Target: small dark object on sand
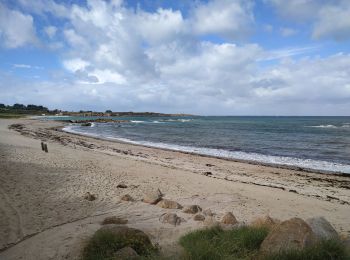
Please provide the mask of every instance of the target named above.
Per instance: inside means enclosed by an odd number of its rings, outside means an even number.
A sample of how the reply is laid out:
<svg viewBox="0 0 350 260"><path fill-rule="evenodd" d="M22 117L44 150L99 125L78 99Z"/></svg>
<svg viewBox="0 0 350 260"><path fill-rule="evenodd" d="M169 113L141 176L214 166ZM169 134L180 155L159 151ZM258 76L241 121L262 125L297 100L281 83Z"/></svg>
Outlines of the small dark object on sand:
<svg viewBox="0 0 350 260"><path fill-rule="evenodd" d="M47 144L44 144L44 149L46 153L48 153L48 149Z"/></svg>
<svg viewBox="0 0 350 260"><path fill-rule="evenodd" d="M122 184L118 184L117 187L118 188L127 188L128 186L124 184L120 183Z"/></svg>
<svg viewBox="0 0 350 260"><path fill-rule="evenodd" d="M92 201L96 199L96 196L92 194L89 192L87 192L84 197L84 199L89 200L87 201Z"/></svg>
<svg viewBox="0 0 350 260"><path fill-rule="evenodd" d="M43 152L45 150L44 145L43 141L42 143L41 141L41 148Z"/></svg>

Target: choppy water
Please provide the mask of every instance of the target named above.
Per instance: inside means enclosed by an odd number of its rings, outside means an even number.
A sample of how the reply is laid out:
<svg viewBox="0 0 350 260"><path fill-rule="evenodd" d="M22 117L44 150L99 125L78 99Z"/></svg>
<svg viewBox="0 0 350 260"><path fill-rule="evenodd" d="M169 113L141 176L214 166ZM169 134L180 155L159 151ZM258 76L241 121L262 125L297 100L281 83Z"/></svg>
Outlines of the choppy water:
<svg viewBox="0 0 350 260"><path fill-rule="evenodd" d="M65 127L66 131L106 138L120 140L145 145L230 158L301 167L323 171L350 173L350 117L183 117L179 118L169 117L139 117L135 118L121 118L131 120L131 123L94 123L91 127L72 125Z"/></svg>

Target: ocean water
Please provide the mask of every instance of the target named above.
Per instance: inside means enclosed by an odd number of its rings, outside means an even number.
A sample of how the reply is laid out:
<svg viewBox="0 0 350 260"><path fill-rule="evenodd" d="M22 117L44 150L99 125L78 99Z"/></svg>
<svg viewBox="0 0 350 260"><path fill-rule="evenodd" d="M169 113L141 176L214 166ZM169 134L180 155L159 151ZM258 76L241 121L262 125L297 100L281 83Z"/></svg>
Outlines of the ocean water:
<svg viewBox="0 0 350 260"><path fill-rule="evenodd" d="M233 116L221 117L199 117L152 117L118 118L125 120L132 120L128 123L94 123L90 126L70 125L64 128L65 131L110 139L115 139L138 144L228 158L253 161L264 163L298 167L320 171L350 173L350 117L237 117ZM76 118L66 117L67 120Z"/></svg>

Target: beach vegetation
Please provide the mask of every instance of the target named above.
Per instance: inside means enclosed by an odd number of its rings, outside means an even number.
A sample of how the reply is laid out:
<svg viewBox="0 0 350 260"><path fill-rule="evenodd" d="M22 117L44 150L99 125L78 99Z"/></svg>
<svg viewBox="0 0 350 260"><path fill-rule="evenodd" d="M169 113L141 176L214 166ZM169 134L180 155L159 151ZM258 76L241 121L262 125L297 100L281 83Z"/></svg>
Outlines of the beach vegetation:
<svg viewBox="0 0 350 260"><path fill-rule="evenodd" d="M229 259L248 259L271 260L301 260L342 259L346 259L350 260L350 256L345 247L340 240L334 239L321 241L313 246L305 248L302 250L291 250L269 255L261 255L259 249L261 244L269 232L268 226L252 227L246 226L240 228L229 230L224 230L219 227L215 227L208 229L199 230L191 232L180 238L180 244L184 250L184 259L202 260L210 259L214 260Z"/></svg>
<svg viewBox="0 0 350 260"><path fill-rule="evenodd" d="M250 227L247 226L226 231L219 227L215 227L208 229L199 230L191 232L180 238L180 245L185 249L185 259L252 259L257 256L260 245L267 235L270 230L266 227Z"/></svg>
<svg viewBox="0 0 350 260"><path fill-rule="evenodd" d="M83 250L82 257L83 260L102 260L115 259L115 256L118 251L126 247L130 247L135 250L138 255L143 258L153 258L153 256L157 254L158 250L157 247L153 246L147 236L140 235L140 233L127 232L126 234L119 234L109 229L101 229L96 232L86 244Z"/></svg>

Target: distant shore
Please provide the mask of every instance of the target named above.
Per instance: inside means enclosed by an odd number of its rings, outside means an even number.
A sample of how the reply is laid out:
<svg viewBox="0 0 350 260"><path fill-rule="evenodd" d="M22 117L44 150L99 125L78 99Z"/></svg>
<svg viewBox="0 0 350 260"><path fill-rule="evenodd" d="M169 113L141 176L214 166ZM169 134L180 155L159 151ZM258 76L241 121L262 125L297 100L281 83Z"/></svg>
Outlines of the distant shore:
<svg viewBox="0 0 350 260"><path fill-rule="evenodd" d="M239 220L250 221L256 217L268 214L281 220L296 216L306 218L320 215L326 217L334 226L340 234L350 235L350 178L336 174L321 174L298 169L288 169L249 163L149 147L120 142L115 142L67 133L59 130L64 124L60 122L25 119L0 119L0 166L3 170L0 179L0 209L4 213L0 222L0 258L15 259L27 254L30 259L48 259L50 255L61 258L77 259L82 242L98 228L103 217L114 215L128 218L131 227L140 228L149 234L153 241L170 250L176 250L175 242L182 233L200 227L200 223L189 220L175 228L159 222L159 217L165 210L155 206L148 206L140 201L145 191L157 187L164 193L166 198L173 199L183 204L197 204L215 211L219 217L227 211L232 211ZM129 194L137 200L135 203L120 203L120 197L125 194ZM97 196L97 201L89 202L82 198L87 191ZM48 144L48 153L41 151L40 144L41 140ZM127 188L117 188L120 183L125 184ZM43 250L37 250L37 245L42 245Z"/></svg>

